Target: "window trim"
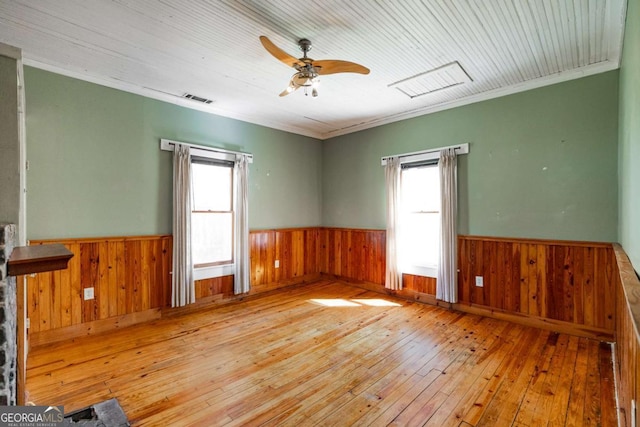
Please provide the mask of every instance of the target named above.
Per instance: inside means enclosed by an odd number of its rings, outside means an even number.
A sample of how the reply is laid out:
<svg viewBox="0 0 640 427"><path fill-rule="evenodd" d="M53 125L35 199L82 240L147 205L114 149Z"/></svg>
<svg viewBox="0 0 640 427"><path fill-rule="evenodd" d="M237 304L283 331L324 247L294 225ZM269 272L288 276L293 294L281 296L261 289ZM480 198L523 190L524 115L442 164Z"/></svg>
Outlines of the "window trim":
<svg viewBox="0 0 640 427"><path fill-rule="evenodd" d="M195 213L230 213L232 218L231 259L213 262L208 262L199 264L193 263L194 276L194 280L199 280L209 278L220 277L228 274L223 274L227 270L223 267L230 266L234 267L235 263L234 256L235 252L235 178L234 173L235 163L231 160L209 157L204 158L198 155L191 155L191 164L202 164L219 167L228 167L231 171L231 190L230 194L231 198L230 203L231 211L201 211L192 209L190 213L192 215ZM193 190L193 176L191 177L192 183L192 192ZM207 277L198 277L203 275ZM233 270L230 274L233 274Z"/></svg>
<svg viewBox="0 0 640 427"><path fill-rule="evenodd" d="M401 269L401 273L408 274L425 277L437 278L437 274L438 268L437 266L433 267L420 266L416 265L408 265L410 266L405 266Z"/></svg>
<svg viewBox="0 0 640 427"><path fill-rule="evenodd" d="M201 280L205 279L221 277L225 276L234 275L235 271L235 261L234 263L221 265L209 266L202 266L198 267L194 266L194 280Z"/></svg>

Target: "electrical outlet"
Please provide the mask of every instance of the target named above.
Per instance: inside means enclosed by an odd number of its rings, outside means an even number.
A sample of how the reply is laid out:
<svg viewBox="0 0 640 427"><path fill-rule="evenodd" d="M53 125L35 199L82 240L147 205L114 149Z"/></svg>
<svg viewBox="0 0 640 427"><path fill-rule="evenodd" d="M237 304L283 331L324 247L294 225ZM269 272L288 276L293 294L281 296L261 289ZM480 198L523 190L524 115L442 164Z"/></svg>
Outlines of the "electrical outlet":
<svg viewBox="0 0 640 427"><path fill-rule="evenodd" d="M275 260L275 268L279 268L280 266L280 262L279 260Z"/></svg>
<svg viewBox="0 0 640 427"><path fill-rule="evenodd" d="M483 287L483 276L477 276L476 275L475 280L476 287Z"/></svg>
<svg viewBox="0 0 640 427"><path fill-rule="evenodd" d="M94 288L92 287L88 288L85 288L84 291L84 300L90 300L94 299Z"/></svg>

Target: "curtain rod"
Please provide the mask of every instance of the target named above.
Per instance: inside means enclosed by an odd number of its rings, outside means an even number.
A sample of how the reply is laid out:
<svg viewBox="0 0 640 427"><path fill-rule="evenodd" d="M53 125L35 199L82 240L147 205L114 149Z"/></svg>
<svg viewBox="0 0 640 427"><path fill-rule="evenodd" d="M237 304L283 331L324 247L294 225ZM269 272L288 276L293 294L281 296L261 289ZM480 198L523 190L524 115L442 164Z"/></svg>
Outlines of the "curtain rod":
<svg viewBox="0 0 640 427"><path fill-rule="evenodd" d="M197 149L212 152L222 153L236 155L243 155L247 156L248 163L253 163L253 155L250 153L228 150L219 148L195 144L188 143L166 139L160 139L161 150L168 151L174 151L175 144L179 144L188 146Z"/></svg>
<svg viewBox="0 0 640 427"><path fill-rule="evenodd" d="M405 161L402 163L424 160L435 159L439 157L439 152L444 149L454 148L457 155L464 154L469 154L469 143L460 144L444 147L435 148L427 150L413 152L395 155L392 155L381 157L381 165L384 166L386 165L388 159L392 158L397 157Z"/></svg>

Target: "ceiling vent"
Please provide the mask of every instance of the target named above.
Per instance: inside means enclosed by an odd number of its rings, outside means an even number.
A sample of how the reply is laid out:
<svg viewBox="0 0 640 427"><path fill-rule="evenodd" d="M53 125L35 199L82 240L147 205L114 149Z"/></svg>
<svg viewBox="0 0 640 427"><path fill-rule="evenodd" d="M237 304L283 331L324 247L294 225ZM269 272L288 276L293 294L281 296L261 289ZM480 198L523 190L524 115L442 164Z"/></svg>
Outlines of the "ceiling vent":
<svg viewBox="0 0 640 427"><path fill-rule="evenodd" d="M214 102L213 100L197 96L189 93L185 93L182 97L188 99L205 104L210 104Z"/></svg>
<svg viewBox="0 0 640 427"><path fill-rule="evenodd" d="M392 87L398 90L412 99L418 97L473 81L470 77L457 61L450 63L428 71L409 77L388 85L388 87Z"/></svg>

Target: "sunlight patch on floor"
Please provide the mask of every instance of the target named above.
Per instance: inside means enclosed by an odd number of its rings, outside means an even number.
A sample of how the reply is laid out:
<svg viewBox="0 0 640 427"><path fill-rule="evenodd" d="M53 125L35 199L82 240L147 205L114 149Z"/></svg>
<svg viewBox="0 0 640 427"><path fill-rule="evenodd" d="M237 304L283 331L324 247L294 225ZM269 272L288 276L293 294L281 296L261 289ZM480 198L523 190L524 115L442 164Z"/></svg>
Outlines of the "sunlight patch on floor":
<svg viewBox="0 0 640 427"><path fill-rule="evenodd" d="M309 301L316 304L328 307L357 307L362 306L385 307L399 307L402 305L395 302L389 301L382 299L354 299L350 300L344 299L310 299Z"/></svg>
<svg viewBox="0 0 640 427"><path fill-rule="evenodd" d="M353 299L352 301L365 305L371 306L382 307L393 307L391 306L399 307L402 305L401 304L394 302L382 299Z"/></svg>

